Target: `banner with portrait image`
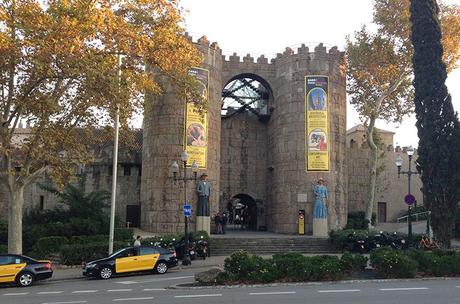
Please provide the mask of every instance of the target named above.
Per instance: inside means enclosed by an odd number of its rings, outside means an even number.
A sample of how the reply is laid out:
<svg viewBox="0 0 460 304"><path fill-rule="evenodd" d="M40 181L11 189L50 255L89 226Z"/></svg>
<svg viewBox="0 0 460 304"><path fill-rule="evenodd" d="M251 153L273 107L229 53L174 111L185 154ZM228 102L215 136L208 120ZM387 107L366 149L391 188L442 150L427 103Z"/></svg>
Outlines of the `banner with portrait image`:
<svg viewBox="0 0 460 304"><path fill-rule="evenodd" d="M305 76L305 127L306 149L306 171L329 171L329 149L330 141L328 127L328 122L329 94L328 89L329 85L327 76Z"/></svg>
<svg viewBox="0 0 460 304"><path fill-rule="evenodd" d="M198 111L193 102L188 102L186 105L185 114L184 149L189 155L188 166L192 165L195 160L201 169L205 169L207 164L208 130L208 119L206 111L201 113ZM195 77L197 84L201 94L206 101L208 98L209 70L198 68L193 68L189 70L189 74Z"/></svg>

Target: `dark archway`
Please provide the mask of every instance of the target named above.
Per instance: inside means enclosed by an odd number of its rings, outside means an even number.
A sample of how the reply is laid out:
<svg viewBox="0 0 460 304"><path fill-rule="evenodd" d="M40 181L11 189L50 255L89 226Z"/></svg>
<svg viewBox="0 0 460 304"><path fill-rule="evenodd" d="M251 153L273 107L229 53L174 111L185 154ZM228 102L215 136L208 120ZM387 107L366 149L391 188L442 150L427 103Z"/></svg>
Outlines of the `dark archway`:
<svg viewBox="0 0 460 304"><path fill-rule="evenodd" d="M228 229L233 230L249 230L253 231L257 230L257 219L258 211L257 204L254 198L246 194L242 193L234 196L230 200L227 205L227 211L229 214L229 222Z"/></svg>

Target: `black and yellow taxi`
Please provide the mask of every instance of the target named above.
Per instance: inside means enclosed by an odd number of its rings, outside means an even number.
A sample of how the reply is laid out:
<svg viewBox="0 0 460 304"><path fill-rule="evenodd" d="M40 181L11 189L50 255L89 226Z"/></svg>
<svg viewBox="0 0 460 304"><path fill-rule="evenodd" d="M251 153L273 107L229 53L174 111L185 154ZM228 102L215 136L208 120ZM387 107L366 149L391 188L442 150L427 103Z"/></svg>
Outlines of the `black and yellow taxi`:
<svg viewBox="0 0 460 304"><path fill-rule="evenodd" d="M51 278L53 273L51 262L46 260L36 260L26 256L10 254L0 255L0 283L15 283L23 288L32 285L36 281Z"/></svg>
<svg viewBox="0 0 460 304"><path fill-rule="evenodd" d="M83 264L83 275L90 277L98 277L102 279L108 279L117 274L151 271L161 274L166 273L169 268L177 266L178 262L175 252L160 247L152 246L140 246L138 247L128 247L120 250L105 258L89 262Z"/></svg>

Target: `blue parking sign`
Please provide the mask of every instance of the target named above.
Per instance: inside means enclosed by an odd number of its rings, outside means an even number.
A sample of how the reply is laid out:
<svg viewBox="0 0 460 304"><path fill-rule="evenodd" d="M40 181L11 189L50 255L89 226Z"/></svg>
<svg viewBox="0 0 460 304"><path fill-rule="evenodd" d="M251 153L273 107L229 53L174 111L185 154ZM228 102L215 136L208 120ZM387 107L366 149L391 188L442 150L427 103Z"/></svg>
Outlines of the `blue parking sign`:
<svg viewBox="0 0 460 304"><path fill-rule="evenodd" d="M185 205L184 203L183 210L184 216L189 217L193 214L192 213L191 205L190 205L186 203Z"/></svg>

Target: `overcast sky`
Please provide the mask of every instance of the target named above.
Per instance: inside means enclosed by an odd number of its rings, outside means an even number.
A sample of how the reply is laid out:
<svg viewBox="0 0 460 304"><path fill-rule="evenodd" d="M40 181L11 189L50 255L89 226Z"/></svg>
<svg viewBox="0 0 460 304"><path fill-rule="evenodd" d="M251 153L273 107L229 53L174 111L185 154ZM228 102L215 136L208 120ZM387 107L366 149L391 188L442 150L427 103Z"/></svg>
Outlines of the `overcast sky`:
<svg viewBox="0 0 460 304"><path fill-rule="evenodd" d="M289 46L294 48L304 43L312 47L322 42L327 46L338 46L342 51L345 44L345 37L360 28L362 24L366 24L372 22L372 0L324 0L320 1L308 0L285 0L281 1L263 0L181 0L182 7L187 10L186 15L186 28L195 40L204 35L211 41L217 41L224 54L228 55L235 52L242 56L249 53L254 57L263 54L271 58ZM414 117L407 117L401 126L391 125L383 122L377 123L378 127L396 132L395 143L404 146L412 145L417 146L418 140ZM460 69L457 69L449 75L447 84L451 93L455 109L460 112ZM347 125L348 129L359 122L358 114L348 105ZM460 4L460 0L448 0L444 2Z"/></svg>

